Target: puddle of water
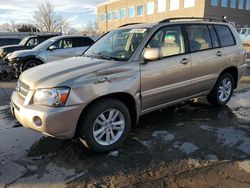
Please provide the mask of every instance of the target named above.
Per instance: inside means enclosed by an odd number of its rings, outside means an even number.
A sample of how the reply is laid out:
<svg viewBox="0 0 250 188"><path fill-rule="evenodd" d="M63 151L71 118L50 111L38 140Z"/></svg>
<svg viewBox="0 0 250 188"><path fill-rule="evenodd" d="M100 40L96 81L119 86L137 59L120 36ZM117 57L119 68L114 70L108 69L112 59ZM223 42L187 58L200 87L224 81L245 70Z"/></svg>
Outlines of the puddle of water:
<svg viewBox="0 0 250 188"><path fill-rule="evenodd" d="M180 150L184 153L188 155L192 154L193 153L200 148L197 147L197 146L191 143L186 143L188 142L184 143L178 143L180 142L176 143L172 146L175 148L178 148Z"/></svg>

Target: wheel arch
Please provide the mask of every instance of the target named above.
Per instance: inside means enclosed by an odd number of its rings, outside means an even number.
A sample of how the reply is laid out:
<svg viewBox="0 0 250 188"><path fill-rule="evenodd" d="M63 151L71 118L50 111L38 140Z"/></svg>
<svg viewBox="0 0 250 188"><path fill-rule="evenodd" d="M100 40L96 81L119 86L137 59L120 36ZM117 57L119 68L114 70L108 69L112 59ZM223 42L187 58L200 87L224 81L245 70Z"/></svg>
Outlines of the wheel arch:
<svg viewBox="0 0 250 188"><path fill-rule="evenodd" d="M128 108L131 118L132 127L134 127L137 123L138 117L136 105L136 102L134 98L131 94L121 92L117 93L114 93L102 96L99 97L90 102L82 111L80 115L78 120L77 125L75 132L75 135L76 137L79 131L80 124L85 115L90 107L91 106L96 103L107 98L109 98L116 99L120 101Z"/></svg>
<svg viewBox="0 0 250 188"><path fill-rule="evenodd" d="M235 90L238 86L238 78L239 80L238 75L238 71L237 67L233 66L231 67L229 67L223 70L220 75L219 78L224 74L227 73L229 73L233 76L234 80L234 88Z"/></svg>
<svg viewBox="0 0 250 188"><path fill-rule="evenodd" d="M39 62L41 63L39 64L44 64L45 62L39 58L35 56L27 56L29 57L25 58L25 61L24 59L21 65L22 71L23 69L23 68L26 62L31 60L35 60Z"/></svg>

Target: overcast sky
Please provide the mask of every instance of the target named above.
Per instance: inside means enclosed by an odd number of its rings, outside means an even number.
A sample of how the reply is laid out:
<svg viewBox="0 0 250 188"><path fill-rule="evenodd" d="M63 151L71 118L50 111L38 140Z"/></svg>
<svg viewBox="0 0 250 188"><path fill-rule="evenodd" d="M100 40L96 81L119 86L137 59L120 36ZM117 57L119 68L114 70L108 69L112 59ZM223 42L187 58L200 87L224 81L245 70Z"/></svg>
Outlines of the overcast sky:
<svg viewBox="0 0 250 188"><path fill-rule="evenodd" d="M13 21L16 23L32 23L33 16L34 12L39 4L46 2L51 2L55 6L55 10L57 14L58 14L66 20L68 19L72 20L71 23L74 27L81 27L85 25L89 21L97 21L96 9L98 3L105 2L105 0L46 0L0 0L0 24L7 22Z"/></svg>

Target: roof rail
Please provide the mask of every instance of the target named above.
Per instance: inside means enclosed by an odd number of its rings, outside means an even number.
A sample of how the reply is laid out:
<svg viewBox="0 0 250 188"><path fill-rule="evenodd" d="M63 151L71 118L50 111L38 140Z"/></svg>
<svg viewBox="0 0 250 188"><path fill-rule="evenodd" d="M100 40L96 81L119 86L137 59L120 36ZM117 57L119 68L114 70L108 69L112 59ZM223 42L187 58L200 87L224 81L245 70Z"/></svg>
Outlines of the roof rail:
<svg viewBox="0 0 250 188"><path fill-rule="evenodd" d="M140 24L142 23L129 23L119 26L119 28L127 26Z"/></svg>
<svg viewBox="0 0 250 188"><path fill-rule="evenodd" d="M176 20L193 20L191 19L205 20L210 22L215 21L219 21L223 22L228 23L227 17L225 16L220 17L222 18L205 17L181 17L171 18L165 19L159 22L160 23L170 22Z"/></svg>

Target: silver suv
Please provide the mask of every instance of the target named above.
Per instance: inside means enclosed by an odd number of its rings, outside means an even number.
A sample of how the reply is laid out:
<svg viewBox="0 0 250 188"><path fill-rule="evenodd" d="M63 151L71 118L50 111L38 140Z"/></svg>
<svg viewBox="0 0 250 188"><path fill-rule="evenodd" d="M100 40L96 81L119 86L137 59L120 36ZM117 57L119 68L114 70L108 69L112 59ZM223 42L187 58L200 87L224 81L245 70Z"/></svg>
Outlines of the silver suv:
<svg viewBox="0 0 250 188"><path fill-rule="evenodd" d="M230 99L246 67L245 60L245 52L239 36L235 28L227 22L217 22L206 19L198 19L194 21L174 20L168 19L157 23L128 25L109 32L100 39L85 52L83 56L57 62L36 67L25 72L20 76L17 86L11 97L11 108L14 116L23 126L48 135L64 139L75 137L79 138L88 147L97 152L107 152L119 146L124 140L128 134L132 124L137 124L140 115L197 97L207 96L208 101L215 106L225 105Z"/></svg>

